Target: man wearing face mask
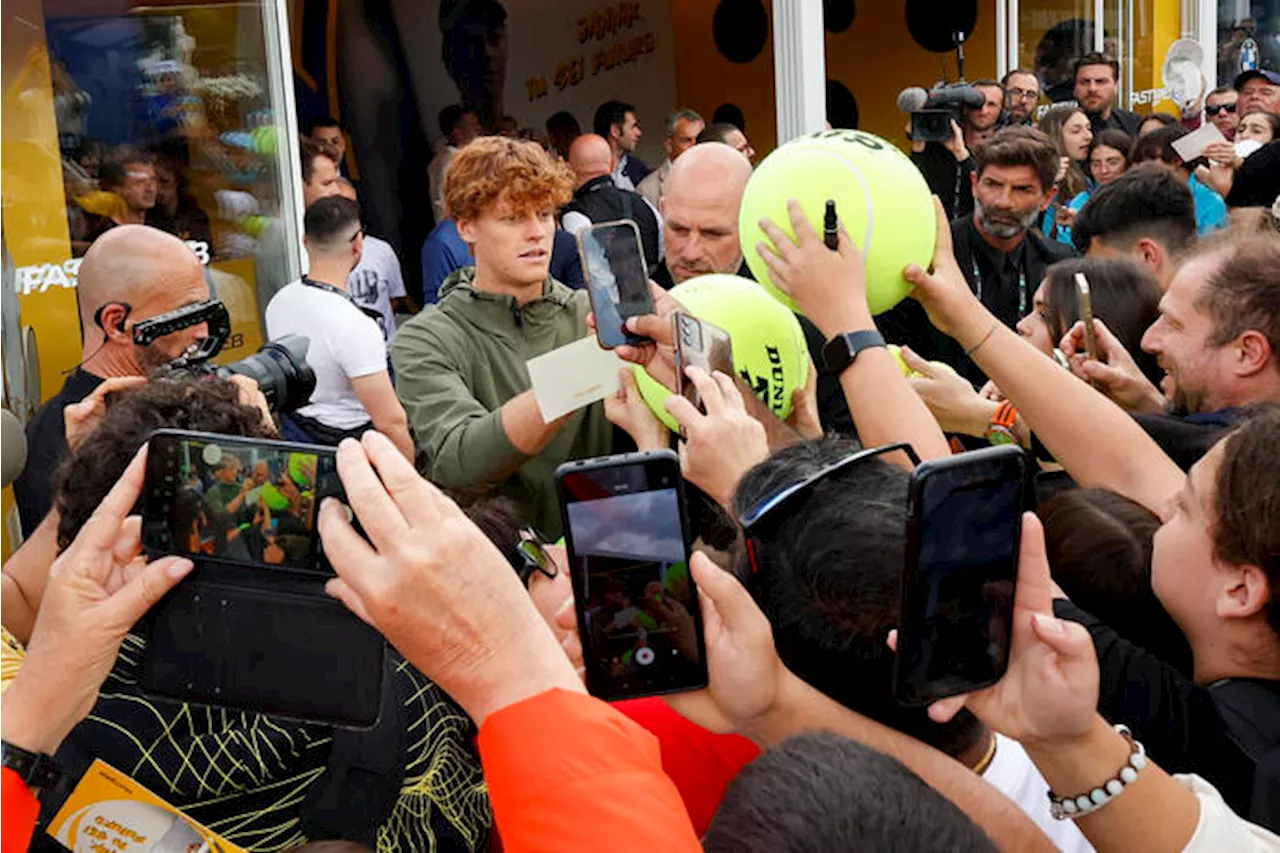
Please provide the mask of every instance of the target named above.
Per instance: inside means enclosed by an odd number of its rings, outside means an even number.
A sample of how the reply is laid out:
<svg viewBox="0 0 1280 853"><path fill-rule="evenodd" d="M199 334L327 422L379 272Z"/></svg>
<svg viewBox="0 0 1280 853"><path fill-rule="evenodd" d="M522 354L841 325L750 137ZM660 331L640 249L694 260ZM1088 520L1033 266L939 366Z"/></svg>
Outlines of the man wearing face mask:
<svg viewBox="0 0 1280 853"><path fill-rule="evenodd" d="M1039 215L1049 204L1059 160L1055 145L1045 134L1029 127L1006 127L973 148L975 165L971 180L975 212L951 223L956 258L971 288L1001 322L1012 327L1032 310L1032 297L1049 265L1075 254L1069 246L1045 239L1034 226ZM910 300L876 319L888 340L907 344L924 357L946 362L977 384L986 378L957 345L933 329L920 305Z"/></svg>
<svg viewBox="0 0 1280 853"><path fill-rule="evenodd" d="M200 261L182 239L144 225L119 225L100 236L86 253L79 269L77 290L83 339L82 361L69 375L60 392L46 401L27 427L28 455L24 472L13 484L24 535L31 534L51 508L54 472L68 452L63 410L86 399L108 380L145 376L183 354L189 347L208 336L207 323L199 323L161 337L144 347L134 341L134 327L142 321L208 300L209 290ZM116 381L111 388L129 384Z"/></svg>

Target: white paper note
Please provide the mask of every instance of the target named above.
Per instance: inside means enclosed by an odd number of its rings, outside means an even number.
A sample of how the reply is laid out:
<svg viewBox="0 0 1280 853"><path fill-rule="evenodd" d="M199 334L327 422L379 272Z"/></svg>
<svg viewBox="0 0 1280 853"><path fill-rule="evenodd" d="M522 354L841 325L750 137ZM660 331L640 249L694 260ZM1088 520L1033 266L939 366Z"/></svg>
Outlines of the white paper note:
<svg viewBox="0 0 1280 853"><path fill-rule="evenodd" d="M626 364L611 351L600 347L594 335L589 336L529 360L527 366L535 397L544 421L549 422L565 414L584 407L615 393L619 389L618 372Z"/></svg>

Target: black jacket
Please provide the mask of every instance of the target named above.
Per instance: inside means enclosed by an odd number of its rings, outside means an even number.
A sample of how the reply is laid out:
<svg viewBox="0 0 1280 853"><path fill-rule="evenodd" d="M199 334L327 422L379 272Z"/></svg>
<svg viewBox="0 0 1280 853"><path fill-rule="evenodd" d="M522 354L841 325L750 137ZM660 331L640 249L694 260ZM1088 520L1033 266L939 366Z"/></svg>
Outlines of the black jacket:
<svg viewBox="0 0 1280 853"><path fill-rule="evenodd" d="M1031 310L1032 297L1050 265L1076 254L1071 247L1046 238L1035 228L1028 231L1023 242L1012 255L1006 256L989 245L978 232L972 216L952 220L951 227L956 259L971 289L980 296L982 302L1002 322L1011 327ZM960 345L934 328L919 302L908 299L876 318L876 324L889 342L909 346L923 358L945 362L976 384L985 383L986 377L966 355Z"/></svg>
<svg viewBox="0 0 1280 853"><path fill-rule="evenodd" d="M608 174L591 180L578 189L570 203L565 207L563 213L576 212L581 214L594 224L619 220L633 220L638 226L648 270L656 270L660 260L659 222L648 203L639 194L618 188Z"/></svg>
<svg viewBox="0 0 1280 853"><path fill-rule="evenodd" d="M105 380L78 367L66 380L60 392L44 403L28 425L26 430L27 456L23 471L13 485L15 499L24 536L30 536L52 507L54 474L68 453L64 419L64 409L85 399Z"/></svg>
<svg viewBox="0 0 1280 853"><path fill-rule="evenodd" d="M955 219L970 216L974 209L971 181L971 176L974 170L974 160L971 156L960 162L940 143L927 143L923 152L912 152L910 157L925 179L932 193L938 196L949 218Z"/></svg>

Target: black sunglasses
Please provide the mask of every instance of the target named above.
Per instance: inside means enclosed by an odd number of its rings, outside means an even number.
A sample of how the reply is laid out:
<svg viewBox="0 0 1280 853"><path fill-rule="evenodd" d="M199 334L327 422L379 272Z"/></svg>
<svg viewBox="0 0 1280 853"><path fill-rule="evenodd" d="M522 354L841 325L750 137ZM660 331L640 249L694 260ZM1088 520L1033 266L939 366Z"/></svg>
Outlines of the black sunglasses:
<svg viewBox="0 0 1280 853"><path fill-rule="evenodd" d="M523 584L527 588L531 577L535 572L539 572L549 579L554 579L559 573L555 562L545 550L546 543L536 532L530 529L521 530L519 541L514 546L508 556L509 561Z"/></svg>
<svg viewBox="0 0 1280 853"><path fill-rule="evenodd" d="M788 514L782 510L789 506L795 506L799 498L805 495L819 481L866 460L899 451L904 452L914 465L920 465L920 460L911 445L905 441L874 448L863 448L819 470L802 480L787 486L760 501L740 518L740 525L743 531L753 574L759 572L752 538L775 526Z"/></svg>
<svg viewBox="0 0 1280 853"><path fill-rule="evenodd" d="M1211 117L1216 115L1224 111L1228 113L1235 113L1237 109L1237 104L1221 104L1223 105L1206 106L1205 109L1206 114Z"/></svg>

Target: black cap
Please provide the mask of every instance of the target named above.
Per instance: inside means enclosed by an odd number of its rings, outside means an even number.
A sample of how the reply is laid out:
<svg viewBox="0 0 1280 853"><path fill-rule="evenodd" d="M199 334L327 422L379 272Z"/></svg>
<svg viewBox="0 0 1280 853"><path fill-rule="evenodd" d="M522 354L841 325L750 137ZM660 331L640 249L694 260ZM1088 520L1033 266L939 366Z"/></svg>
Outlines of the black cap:
<svg viewBox="0 0 1280 853"><path fill-rule="evenodd" d="M1260 78L1265 80L1274 85L1280 86L1280 73L1271 70L1253 69L1241 73L1233 80L1233 88L1239 91L1248 80Z"/></svg>

